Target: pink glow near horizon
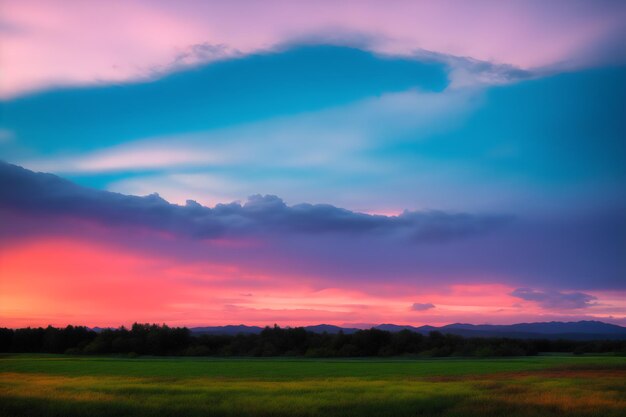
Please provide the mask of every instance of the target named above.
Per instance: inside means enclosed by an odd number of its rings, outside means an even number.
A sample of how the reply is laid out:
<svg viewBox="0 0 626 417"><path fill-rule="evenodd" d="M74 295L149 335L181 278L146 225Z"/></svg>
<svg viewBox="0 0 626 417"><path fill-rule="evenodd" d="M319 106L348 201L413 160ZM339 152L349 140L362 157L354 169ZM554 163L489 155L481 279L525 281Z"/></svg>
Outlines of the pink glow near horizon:
<svg viewBox="0 0 626 417"><path fill-rule="evenodd" d="M625 243L623 122L625 64L626 2L575 0L397 0L302 0L169 1L165 0L5 0L0 7L0 326L66 325L117 326L139 321L191 326L236 324L298 326L324 323L359 327L380 323L441 325L456 322L505 324L514 322L594 319L626 325L623 249Z"/></svg>
<svg viewBox="0 0 626 417"><path fill-rule="evenodd" d="M0 96L8 97L55 85L79 85L149 78L171 69L173 65L190 64L271 49L286 43L316 39L322 42L353 44L381 53L409 55L420 49L528 68L549 66L573 60L585 66L585 54L619 25L621 17L602 8L596 9L557 2L546 3L530 1L496 2L426 1L394 2L394 8L386 2L180 2L71 2L25 0L3 3L0 61L3 65L3 76L0 85ZM196 56L190 52L192 45L217 45L218 52Z"/></svg>
<svg viewBox="0 0 626 417"><path fill-rule="evenodd" d="M252 274L235 265L200 262L189 264L172 259L139 254L82 239L41 238L23 241L3 250L0 260L0 273L13 279L0 281L0 325L9 327L78 324L93 326L109 326L130 325L129 321L154 322L191 326L233 324L298 326L323 323L342 325L369 323L374 324L390 322L415 325L427 324L440 325L452 322L471 322L510 323L538 319L574 319L596 317L611 321L601 306L584 313L547 311L530 302L522 302L509 294L514 288L500 284L480 284L468 279L471 284L440 287L435 286L404 292L385 293L384 283L359 286L330 286L320 289L306 279L298 277L284 277L269 270ZM431 303L436 307L423 311L411 311L412 303Z"/></svg>

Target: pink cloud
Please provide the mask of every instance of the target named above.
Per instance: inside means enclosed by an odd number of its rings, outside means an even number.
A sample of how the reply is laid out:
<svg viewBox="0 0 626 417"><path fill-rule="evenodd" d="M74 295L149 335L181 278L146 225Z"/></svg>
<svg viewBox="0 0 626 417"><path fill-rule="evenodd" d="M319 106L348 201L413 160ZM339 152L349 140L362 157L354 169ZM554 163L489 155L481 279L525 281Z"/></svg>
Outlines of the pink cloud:
<svg viewBox="0 0 626 417"><path fill-rule="evenodd" d="M191 1L163 2L40 1L25 0L3 3L0 59L3 71L0 95L6 97L54 85L106 83L148 78L179 65L265 50L296 40L314 39L358 45L382 53L409 55L420 49L531 68L552 65L573 59L581 60L580 55L608 37L618 35L623 24L625 8L619 2L611 3L555 1L551 2L529 1L400 1L391 3L382 1L356 2L311 1L307 2L267 1L195 2ZM212 52L200 51L192 45L207 45Z"/></svg>

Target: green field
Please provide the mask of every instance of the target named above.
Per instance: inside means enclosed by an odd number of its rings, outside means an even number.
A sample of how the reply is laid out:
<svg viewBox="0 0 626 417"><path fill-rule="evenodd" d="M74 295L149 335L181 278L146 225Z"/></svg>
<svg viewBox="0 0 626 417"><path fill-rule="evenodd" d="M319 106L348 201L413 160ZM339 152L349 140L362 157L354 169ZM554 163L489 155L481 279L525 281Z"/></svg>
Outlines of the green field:
<svg viewBox="0 0 626 417"><path fill-rule="evenodd" d="M122 358L100 357L76 357L57 355L0 355L0 415L5 416L316 416L536 416L626 416L626 357L597 357L551 356L487 359L393 359L331 360L291 359Z"/></svg>

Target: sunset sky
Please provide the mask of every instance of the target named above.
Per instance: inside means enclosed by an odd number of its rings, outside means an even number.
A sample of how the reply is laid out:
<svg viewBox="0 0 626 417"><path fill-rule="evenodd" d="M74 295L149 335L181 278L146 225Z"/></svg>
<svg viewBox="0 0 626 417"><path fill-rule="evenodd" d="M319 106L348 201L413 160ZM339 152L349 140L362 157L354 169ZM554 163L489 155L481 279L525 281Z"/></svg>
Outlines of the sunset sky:
<svg viewBox="0 0 626 417"><path fill-rule="evenodd" d="M379 323L428 324L595 320L626 325L626 2L620 1L153 1L0 0L0 326L14 327L56 325L120 326L139 321L191 326L235 324L292 326L324 323L364 327Z"/></svg>

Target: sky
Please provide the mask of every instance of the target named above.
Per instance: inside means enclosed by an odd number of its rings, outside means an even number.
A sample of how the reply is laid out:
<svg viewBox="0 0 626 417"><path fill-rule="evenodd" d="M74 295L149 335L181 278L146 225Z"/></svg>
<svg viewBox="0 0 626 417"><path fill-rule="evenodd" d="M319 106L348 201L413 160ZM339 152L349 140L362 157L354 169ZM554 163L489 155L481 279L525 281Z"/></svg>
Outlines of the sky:
<svg viewBox="0 0 626 417"><path fill-rule="evenodd" d="M380 323L443 325L456 322L501 324L536 321L599 320L626 326L626 3L621 1L495 1L146 1L0 0L0 326L15 327L78 324L104 327L146 322L191 326L237 324L294 326L325 323L365 328Z"/></svg>

